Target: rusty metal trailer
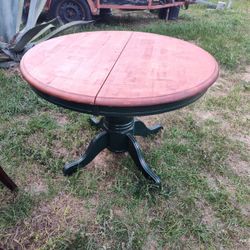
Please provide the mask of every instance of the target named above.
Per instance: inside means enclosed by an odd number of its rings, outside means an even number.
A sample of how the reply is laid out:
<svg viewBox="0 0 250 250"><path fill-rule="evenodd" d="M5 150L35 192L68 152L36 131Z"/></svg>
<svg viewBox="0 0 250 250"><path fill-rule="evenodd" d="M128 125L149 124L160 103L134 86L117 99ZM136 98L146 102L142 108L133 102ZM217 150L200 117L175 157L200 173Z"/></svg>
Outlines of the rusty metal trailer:
<svg viewBox="0 0 250 250"><path fill-rule="evenodd" d="M105 13L105 10L114 9L122 10L166 10L171 8L175 8L179 6L183 6L187 8L189 4L194 2L194 0L48 0L46 6L45 10L45 14L50 18L60 16L63 21L66 22L78 20L89 20L98 15ZM163 19L164 17L164 11L163 12Z"/></svg>

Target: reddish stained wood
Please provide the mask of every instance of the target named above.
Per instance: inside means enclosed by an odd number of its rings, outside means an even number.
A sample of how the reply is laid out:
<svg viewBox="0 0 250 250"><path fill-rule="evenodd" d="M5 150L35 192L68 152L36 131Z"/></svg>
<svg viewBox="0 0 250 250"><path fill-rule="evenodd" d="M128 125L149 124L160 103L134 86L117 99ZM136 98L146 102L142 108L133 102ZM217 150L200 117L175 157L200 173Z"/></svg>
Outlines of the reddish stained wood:
<svg viewBox="0 0 250 250"><path fill-rule="evenodd" d="M190 43L170 37L146 33L118 31L100 31L75 34L52 39L34 47L24 57L21 62L21 71L25 79L34 87L48 94L62 99L79 103L106 106L126 107L133 106L143 106L167 103L184 99L205 91L217 78L219 69L216 61L211 55L202 49Z"/></svg>
<svg viewBox="0 0 250 250"><path fill-rule="evenodd" d="M188 42L170 37L155 35L148 33L139 33L135 32L121 55L119 60L113 69L96 99L96 104L104 106L140 106L162 104L176 101L190 97L206 90L218 77L218 65L213 57L208 53L202 49Z"/></svg>
<svg viewBox="0 0 250 250"><path fill-rule="evenodd" d="M21 71L23 76L32 86L45 93L60 98L81 103L94 104L95 97L101 87L131 35L131 32L125 32L119 33L119 39L117 39L118 32L104 32L91 32L81 33L63 36L46 41L36 46L26 53L20 64Z"/></svg>

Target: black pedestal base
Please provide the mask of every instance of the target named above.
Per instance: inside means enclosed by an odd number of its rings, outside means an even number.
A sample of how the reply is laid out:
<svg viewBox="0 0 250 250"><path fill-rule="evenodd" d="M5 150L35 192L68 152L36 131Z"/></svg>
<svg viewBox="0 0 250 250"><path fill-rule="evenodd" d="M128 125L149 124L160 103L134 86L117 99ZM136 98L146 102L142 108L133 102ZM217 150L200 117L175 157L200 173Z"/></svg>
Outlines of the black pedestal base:
<svg viewBox="0 0 250 250"><path fill-rule="evenodd" d="M142 155L142 152L139 145L134 136L147 136L156 133L163 128L160 125L149 128L141 121L130 117L104 117L98 121L92 117L91 124L99 128L102 128L104 131L97 135L91 142L86 151L79 160L73 162L65 165L64 170L63 169L65 175L70 175L76 171L79 168L85 167L89 163L104 149L107 148L111 151L116 153L121 152L128 152L137 166L141 171L145 177L153 181L155 184L160 185L161 182L159 177L152 171L145 161Z"/></svg>

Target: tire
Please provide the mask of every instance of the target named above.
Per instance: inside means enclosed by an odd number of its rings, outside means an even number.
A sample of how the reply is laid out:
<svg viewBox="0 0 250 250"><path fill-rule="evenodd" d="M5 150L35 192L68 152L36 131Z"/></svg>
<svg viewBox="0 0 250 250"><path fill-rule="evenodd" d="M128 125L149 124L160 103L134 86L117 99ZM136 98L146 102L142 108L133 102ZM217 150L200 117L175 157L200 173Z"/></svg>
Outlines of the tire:
<svg viewBox="0 0 250 250"><path fill-rule="evenodd" d="M163 8L159 10L158 15L159 19L164 20L168 19L167 18L169 8Z"/></svg>
<svg viewBox="0 0 250 250"><path fill-rule="evenodd" d="M72 21L87 20L92 20L92 16L91 11L88 4L85 0L53 0L48 14L49 19L52 19L58 16L60 17L64 24Z"/></svg>

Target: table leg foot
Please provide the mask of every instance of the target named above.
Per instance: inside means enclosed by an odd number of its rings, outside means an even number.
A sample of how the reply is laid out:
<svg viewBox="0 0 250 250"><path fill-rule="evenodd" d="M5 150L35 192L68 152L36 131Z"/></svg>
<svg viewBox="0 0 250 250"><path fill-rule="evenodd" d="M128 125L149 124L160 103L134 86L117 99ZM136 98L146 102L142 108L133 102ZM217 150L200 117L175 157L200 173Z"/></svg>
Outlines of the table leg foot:
<svg viewBox="0 0 250 250"><path fill-rule="evenodd" d="M134 135L137 136L143 136L143 137L154 134L158 133L161 129L163 129L164 128L160 125L156 125L152 127L147 127L143 122L139 120L135 120L134 127Z"/></svg>
<svg viewBox="0 0 250 250"><path fill-rule="evenodd" d="M66 164L63 170L64 175L70 175L77 171L78 168L80 168L84 167L94 159L101 151L107 147L108 143L108 133L105 131L97 135L91 142L86 151L82 156L81 158L77 160L70 163Z"/></svg>
<svg viewBox="0 0 250 250"><path fill-rule="evenodd" d="M94 117L91 117L89 120L90 124L95 127L98 128L102 128L103 126L103 122L104 118L102 118L99 120Z"/></svg>
<svg viewBox="0 0 250 250"><path fill-rule="evenodd" d="M142 155L142 153L140 147L138 143L135 139L131 134L127 134L128 142L128 151L130 155L138 167L145 177L152 180L155 184L160 185L161 185L161 181L159 177L155 174L147 164L144 159Z"/></svg>

